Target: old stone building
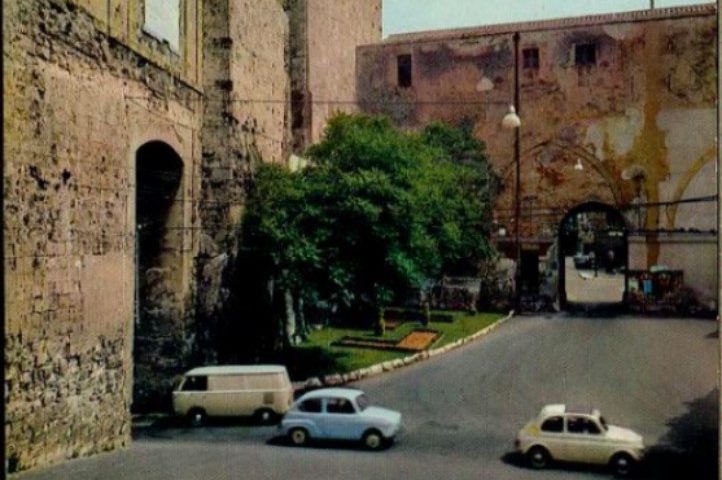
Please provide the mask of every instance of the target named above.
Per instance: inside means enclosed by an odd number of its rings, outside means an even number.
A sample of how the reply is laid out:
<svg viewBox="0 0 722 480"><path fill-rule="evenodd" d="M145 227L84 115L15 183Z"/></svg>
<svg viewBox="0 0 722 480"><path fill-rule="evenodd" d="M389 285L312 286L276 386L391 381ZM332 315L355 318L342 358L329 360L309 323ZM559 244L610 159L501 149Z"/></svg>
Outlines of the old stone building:
<svg viewBox="0 0 722 480"><path fill-rule="evenodd" d="M558 238L562 219L576 207L600 204L624 217L629 270L648 271L651 267L681 270L686 285L694 289L701 304L713 310L716 296L716 242L715 125L716 75L715 52L717 30L715 5L702 5L483 27L393 35L382 43L357 49L358 99L364 111L388 114L402 127L416 129L435 119L469 126L477 137L486 142L488 155L502 179L503 187L494 211L499 231L507 235L498 239L499 247L514 258L515 202L519 201L521 247L536 254L520 257L536 262ZM514 133L502 128L501 121L514 101L517 85L519 97L517 109L520 119L520 187L518 198L515 191ZM519 40L515 57L515 33ZM520 74L515 82L515 66Z"/></svg>
<svg viewBox="0 0 722 480"><path fill-rule="evenodd" d="M349 112L357 110L356 101L356 55L348 55L359 45L378 42L381 38L381 18L382 0L291 0L291 22L292 120L293 144L296 150L301 150L305 147L320 140L327 118L338 112Z"/></svg>
<svg viewBox="0 0 722 480"><path fill-rule="evenodd" d="M236 252L235 235L243 208L245 187L257 162L286 162L290 153L298 153L319 134L292 143L290 95L293 84L320 98L335 90L332 82L337 81L341 92L355 92L353 54L356 45L380 40L380 0L365 2L250 0L3 0L4 148L5 420L7 470L14 471L116 448L130 442L131 409L164 408L175 375L184 369L214 358L209 332L213 327L213 316L228 293L223 277ZM316 114L313 128L308 117L293 125L301 131L319 132L330 110ZM322 41L324 34L357 30L344 44ZM293 81L291 62L308 64L303 82ZM335 22L317 20L326 8L333 9Z"/></svg>

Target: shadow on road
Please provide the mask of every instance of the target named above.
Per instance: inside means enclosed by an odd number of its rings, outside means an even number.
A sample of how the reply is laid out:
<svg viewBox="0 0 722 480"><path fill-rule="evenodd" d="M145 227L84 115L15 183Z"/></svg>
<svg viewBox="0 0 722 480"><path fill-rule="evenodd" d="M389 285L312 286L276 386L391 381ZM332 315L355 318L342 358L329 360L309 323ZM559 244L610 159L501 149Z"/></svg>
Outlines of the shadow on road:
<svg viewBox="0 0 722 480"><path fill-rule="evenodd" d="M559 470L571 472L583 472L602 475L611 476L606 466L602 466L583 464L554 462L547 468L550 470ZM528 463L523 455L518 452L509 452L501 457L502 462L515 467L528 470L533 475L534 470Z"/></svg>
<svg viewBox="0 0 722 480"><path fill-rule="evenodd" d="M202 427L194 427L190 425L188 419L184 417L174 415L154 415L144 416L138 419L134 419L132 427L132 437L135 439L146 436L151 436L163 431L182 430L198 430L202 428L253 427L275 427L279 421L267 424L263 424L253 417L217 417L207 418Z"/></svg>
<svg viewBox="0 0 722 480"><path fill-rule="evenodd" d="M355 441L331 440L318 440L310 439L308 443L303 446L296 446L291 443L287 436L280 435L272 438L266 442L267 445L301 449L306 448L310 448L324 450L349 450L366 452L371 453L375 453L376 451L372 451L365 448L361 442ZM383 451L392 447L396 442L392 442L379 449L378 451Z"/></svg>
<svg viewBox="0 0 722 480"><path fill-rule="evenodd" d="M687 412L668 421L669 431L660 439L660 443L649 450L640 472L640 478L660 480L687 478L694 479L716 479L718 474L719 391L716 387L706 395L687 403Z"/></svg>
<svg viewBox="0 0 722 480"><path fill-rule="evenodd" d="M718 471L718 431L719 419L718 412L719 390L716 388L704 396L687 403L687 412L668 421L669 430L660 440L659 444L650 448L639 466L629 478L644 480L678 480L682 479L711 480L717 479ZM610 473L603 467L569 464L555 464L550 468L574 471L587 471L591 473ZM509 452L500 458L505 463L520 468L530 469L524 457L519 452Z"/></svg>

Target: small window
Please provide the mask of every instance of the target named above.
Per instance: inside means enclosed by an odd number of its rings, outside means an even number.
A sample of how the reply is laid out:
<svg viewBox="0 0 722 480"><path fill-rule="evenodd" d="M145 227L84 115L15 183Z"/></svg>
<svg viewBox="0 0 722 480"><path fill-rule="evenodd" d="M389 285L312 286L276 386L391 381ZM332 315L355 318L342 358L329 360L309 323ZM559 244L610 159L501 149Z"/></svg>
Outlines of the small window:
<svg viewBox="0 0 722 480"><path fill-rule="evenodd" d="M596 423L592 420L586 417L578 416L571 416L567 418L567 430L569 433L590 434L599 434L600 430Z"/></svg>
<svg viewBox="0 0 722 480"><path fill-rule="evenodd" d="M541 427L541 431L552 432L563 432L563 417L558 416L556 417L551 417L544 421Z"/></svg>
<svg viewBox="0 0 722 480"><path fill-rule="evenodd" d="M144 5L144 21L143 30L160 41L166 41L174 52L180 52L180 39L181 5L179 0L145 0Z"/></svg>
<svg viewBox="0 0 722 480"><path fill-rule="evenodd" d="M356 412L352 404L349 400L341 398L329 398L327 401L327 405L326 409L327 413L344 414L352 414Z"/></svg>
<svg viewBox="0 0 722 480"><path fill-rule="evenodd" d="M593 43L587 43L585 44L577 44L575 47L575 64L578 66L587 66L596 64L596 45Z"/></svg>
<svg viewBox="0 0 722 480"><path fill-rule="evenodd" d="M404 88L409 88L412 84L412 57L408 54L403 55L399 55L397 58L398 86Z"/></svg>
<svg viewBox="0 0 722 480"><path fill-rule="evenodd" d="M299 410L303 412L312 413L320 413L322 410L322 404L321 399L317 398L309 399L303 402L299 406Z"/></svg>
<svg viewBox="0 0 722 480"><path fill-rule="evenodd" d="M522 51L523 57L523 68L528 69L539 69L539 48L529 48Z"/></svg>
<svg viewBox="0 0 722 480"><path fill-rule="evenodd" d="M185 381L182 388L182 391L206 391L208 386L208 380L206 376L188 376Z"/></svg>

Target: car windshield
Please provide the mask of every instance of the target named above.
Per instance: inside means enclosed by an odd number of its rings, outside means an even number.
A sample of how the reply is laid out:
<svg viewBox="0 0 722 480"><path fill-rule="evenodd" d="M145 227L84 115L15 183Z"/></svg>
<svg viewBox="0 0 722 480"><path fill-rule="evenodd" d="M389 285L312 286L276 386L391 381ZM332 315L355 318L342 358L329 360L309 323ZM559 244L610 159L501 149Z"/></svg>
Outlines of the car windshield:
<svg viewBox="0 0 722 480"><path fill-rule="evenodd" d="M599 422L601 425L604 431L608 431L608 425L605 419L605 418L600 416L599 418Z"/></svg>
<svg viewBox="0 0 722 480"><path fill-rule="evenodd" d="M356 399L356 403L359 411L364 411L369 405L369 400L366 394L360 394Z"/></svg>

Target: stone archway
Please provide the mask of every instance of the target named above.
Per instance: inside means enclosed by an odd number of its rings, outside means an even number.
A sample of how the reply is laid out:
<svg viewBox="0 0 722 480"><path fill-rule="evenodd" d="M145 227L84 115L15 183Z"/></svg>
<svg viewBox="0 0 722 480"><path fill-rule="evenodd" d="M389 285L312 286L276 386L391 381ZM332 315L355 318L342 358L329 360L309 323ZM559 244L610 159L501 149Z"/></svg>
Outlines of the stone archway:
<svg viewBox="0 0 722 480"><path fill-rule="evenodd" d="M609 307L625 307L627 295L628 245L628 230L625 219L619 210L607 204L593 201L583 203L569 210L559 224L557 241L559 302L562 310L571 310L581 307L586 310Z"/></svg>
<svg viewBox="0 0 722 480"><path fill-rule="evenodd" d="M152 141L142 145L136 152L136 197L135 201L136 221L136 252L135 309L133 348L133 398L132 411L138 412L162 406L173 374L168 372L174 368L168 361L174 357L179 358L178 351L182 342L178 326L182 310L180 295L182 277L179 257L182 253L183 200L182 195L183 161L172 147L162 141Z"/></svg>

